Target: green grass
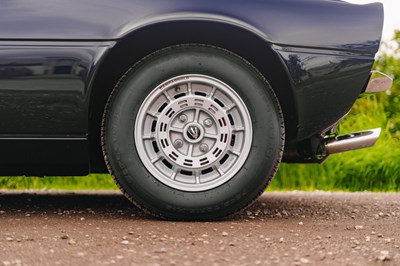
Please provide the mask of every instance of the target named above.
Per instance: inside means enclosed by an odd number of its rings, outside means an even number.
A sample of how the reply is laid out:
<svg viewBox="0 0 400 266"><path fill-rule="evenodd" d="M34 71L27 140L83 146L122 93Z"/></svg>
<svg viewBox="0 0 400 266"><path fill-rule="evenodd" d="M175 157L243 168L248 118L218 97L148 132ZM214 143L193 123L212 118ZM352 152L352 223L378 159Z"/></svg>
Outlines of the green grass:
<svg viewBox="0 0 400 266"><path fill-rule="evenodd" d="M80 177L81 176L53 177L22 177L24 176L12 177L9 176L5 177L0 177L0 189L52 189L75 190L114 190L118 189L110 175L106 174L92 174L92 175Z"/></svg>
<svg viewBox="0 0 400 266"><path fill-rule="evenodd" d="M321 165L296 165L282 164L269 190L311 190L378 191L400 191L400 142L397 134L388 133L394 122L399 119L400 114L389 119L384 110L384 106L380 100L375 97L358 100L351 113L340 125L339 132L347 133L381 126L384 130L377 144L372 148L349 152L330 156L326 162ZM109 175L93 174L85 177L0 177L0 189L65 189L69 190L110 189L118 189Z"/></svg>
<svg viewBox="0 0 400 266"><path fill-rule="evenodd" d="M352 111L340 125L339 132L346 133L380 127L383 131L378 141L374 147L355 151L332 155L321 165L296 165L282 164L270 188L272 190L319 190L370 191L400 191L400 142L396 134L387 133L393 125L393 121L400 116L389 119L386 114L383 103L375 97L372 97L358 100Z"/></svg>
<svg viewBox="0 0 400 266"><path fill-rule="evenodd" d="M360 150L341 154L333 155L322 165L294 165L282 164L277 175L271 185L270 190L323 190L364 191L400 191L400 149L393 150L394 145L399 145L399 141L390 143L381 139L375 146L373 151Z"/></svg>

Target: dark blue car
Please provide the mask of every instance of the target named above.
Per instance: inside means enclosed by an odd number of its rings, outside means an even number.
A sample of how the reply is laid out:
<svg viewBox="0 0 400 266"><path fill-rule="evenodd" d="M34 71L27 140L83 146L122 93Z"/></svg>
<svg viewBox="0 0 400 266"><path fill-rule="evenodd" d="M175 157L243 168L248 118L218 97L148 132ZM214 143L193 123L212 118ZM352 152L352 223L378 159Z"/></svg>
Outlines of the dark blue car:
<svg viewBox="0 0 400 266"><path fill-rule="evenodd" d="M321 163L331 154L371 146L379 136L379 129L337 136L336 127L360 95L387 90L391 85L391 79L380 73L370 73L379 47L383 21L383 8L381 4L356 5L334 0L106 0L39 0L2 0L0 11L0 175L84 175L109 171L125 195L139 207L161 218L185 220L205 220L225 217L249 205L263 192L272 179L281 161L296 163Z"/></svg>

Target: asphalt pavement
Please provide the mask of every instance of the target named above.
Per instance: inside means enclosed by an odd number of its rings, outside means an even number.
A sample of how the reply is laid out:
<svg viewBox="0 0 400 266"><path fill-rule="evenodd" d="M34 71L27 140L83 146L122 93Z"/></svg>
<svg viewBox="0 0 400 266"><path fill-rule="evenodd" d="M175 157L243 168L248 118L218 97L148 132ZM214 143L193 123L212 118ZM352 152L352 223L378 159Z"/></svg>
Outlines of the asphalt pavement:
<svg viewBox="0 0 400 266"><path fill-rule="evenodd" d="M251 207L224 221L210 222L175 222L158 220L144 213L133 206L118 192L90 191L77 192L53 191L0 191L0 265L203 265L385 265L400 265L400 193L370 193L292 192L282 193L272 192L266 193Z"/></svg>

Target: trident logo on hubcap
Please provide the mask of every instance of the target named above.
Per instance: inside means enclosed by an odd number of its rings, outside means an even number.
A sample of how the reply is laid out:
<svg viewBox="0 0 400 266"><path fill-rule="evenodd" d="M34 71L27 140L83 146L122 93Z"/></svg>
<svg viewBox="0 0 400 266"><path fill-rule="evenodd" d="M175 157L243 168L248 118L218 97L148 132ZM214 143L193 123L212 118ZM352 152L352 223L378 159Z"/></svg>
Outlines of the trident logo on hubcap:
<svg viewBox="0 0 400 266"><path fill-rule="evenodd" d="M192 140L197 140L200 136L200 129L196 126L190 126L187 130L187 136Z"/></svg>

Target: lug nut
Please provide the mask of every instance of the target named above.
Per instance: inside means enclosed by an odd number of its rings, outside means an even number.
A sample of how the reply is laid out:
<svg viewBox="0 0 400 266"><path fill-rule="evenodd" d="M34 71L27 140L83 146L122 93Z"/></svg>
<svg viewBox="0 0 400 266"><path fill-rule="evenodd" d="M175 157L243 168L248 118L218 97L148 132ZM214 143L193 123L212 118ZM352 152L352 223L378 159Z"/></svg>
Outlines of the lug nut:
<svg viewBox="0 0 400 266"><path fill-rule="evenodd" d="M179 121L183 123L186 123L188 119L189 118L185 115L180 115L179 117Z"/></svg>
<svg viewBox="0 0 400 266"><path fill-rule="evenodd" d="M213 123L211 119L205 119L204 122L203 122L206 127L210 127L214 124Z"/></svg>
<svg viewBox="0 0 400 266"><path fill-rule="evenodd" d="M201 152L205 153L209 151L209 149L208 145L203 143L204 144L201 144L199 148Z"/></svg>
<svg viewBox="0 0 400 266"><path fill-rule="evenodd" d="M179 139L177 139L174 143L174 147L178 149L183 147L183 140Z"/></svg>

